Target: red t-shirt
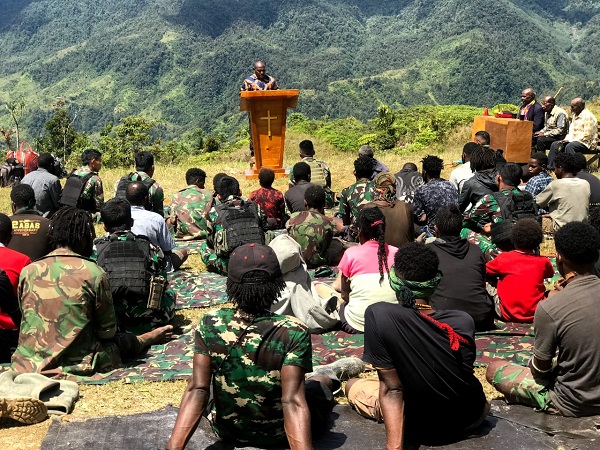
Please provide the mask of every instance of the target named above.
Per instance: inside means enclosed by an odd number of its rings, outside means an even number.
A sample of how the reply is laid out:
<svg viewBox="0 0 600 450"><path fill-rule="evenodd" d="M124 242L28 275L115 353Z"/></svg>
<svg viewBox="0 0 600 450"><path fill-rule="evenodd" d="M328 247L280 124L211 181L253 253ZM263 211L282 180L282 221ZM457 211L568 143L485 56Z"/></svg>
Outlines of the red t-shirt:
<svg viewBox="0 0 600 450"><path fill-rule="evenodd" d="M17 291L20 273L25 266L31 263L31 261L29 257L17 251L4 247L0 247L0 268L5 271L13 287L15 294L18 295ZM14 329L16 327L11 318L0 310L0 328L7 329Z"/></svg>
<svg viewBox="0 0 600 450"><path fill-rule="evenodd" d="M529 252L514 250L515 251L504 252L494 259L486 264L486 273L490 276L498 277L497 291L500 299L500 310L503 320L513 322L532 323L537 305L544 297L545 292L544 279L551 278L554 274L553 266L547 257L539 256Z"/></svg>
<svg viewBox="0 0 600 450"><path fill-rule="evenodd" d="M268 220L270 218L277 220L277 229L283 228L285 224L283 222L285 211L285 203L283 194L280 191L273 188L265 188L261 187L261 188L251 193L248 199L258 204Z"/></svg>

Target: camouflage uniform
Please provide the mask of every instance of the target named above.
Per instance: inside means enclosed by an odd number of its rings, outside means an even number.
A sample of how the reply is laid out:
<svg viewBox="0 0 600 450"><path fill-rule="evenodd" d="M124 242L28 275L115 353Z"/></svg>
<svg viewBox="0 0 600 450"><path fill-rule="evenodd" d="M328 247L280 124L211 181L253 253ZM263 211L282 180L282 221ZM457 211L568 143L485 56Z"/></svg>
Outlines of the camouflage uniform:
<svg viewBox="0 0 600 450"><path fill-rule="evenodd" d="M91 212L99 212L104 203L104 197L102 180L100 178L97 172L92 172L88 166L83 166L75 171L74 175L84 178L83 177L91 172L94 174L87 182L81 194L81 199L86 200L93 199L96 210Z"/></svg>
<svg viewBox="0 0 600 450"><path fill-rule="evenodd" d="M327 251L333 238L335 231L335 226L332 220L322 214L312 211L303 211L292 214L286 225L287 232L301 246L304 259L309 267L316 267L328 264Z"/></svg>
<svg viewBox="0 0 600 450"><path fill-rule="evenodd" d="M163 189L156 180L152 184L149 189L149 197L151 200L152 207L152 211L164 216L164 191ZM144 181L153 178L143 171L136 171L131 178L131 181ZM115 183L114 187L115 195L116 196L117 191L120 180L119 178Z"/></svg>
<svg viewBox="0 0 600 450"><path fill-rule="evenodd" d="M119 348L113 343L102 341L114 338L116 330L116 320L108 278L103 270L91 261L67 249L62 248L51 252L48 256L25 267L20 275L19 294L23 316L20 328L19 344L12 358L13 369L19 372L51 372L61 371L81 375L89 375L97 371L105 371L118 366L120 362Z"/></svg>
<svg viewBox="0 0 600 450"><path fill-rule="evenodd" d="M200 246L200 255L202 260L206 266L208 271L218 273L226 276L229 260L229 258L220 256L215 252L215 239L217 232L224 230L221 224L218 220L218 214L216 208L217 203L214 203L206 217L207 226L207 232L206 241ZM258 213L260 225L264 233L268 229L266 220L259 206L256 205ZM247 201L240 197L230 196L222 203L227 203L231 202L234 206L240 205L242 201Z"/></svg>
<svg viewBox="0 0 600 450"><path fill-rule="evenodd" d="M368 181L359 181L341 190L339 209L337 216L342 218L344 226L349 226L345 239L351 242L358 242L358 235L355 223L358 215L359 210L361 205L374 201L374 186L372 182Z"/></svg>
<svg viewBox="0 0 600 450"><path fill-rule="evenodd" d="M284 429L281 381L281 367L288 365L299 366L308 372L312 370L311 343L310 335L305 325L295 318L265 312L263 316L253 317L231 308L209 311L200 321L195 336L195 353L210 357L214 380L214 403L211 412L213 430L218 437L226 441L233 441L260 447L280 446L287 443Z"/></svg>
<svg viewBox="0 0 600 450"><path fill-rule="evenodd" d="M324 187L326 192L326 208L332 208L335 202L335 194L330 190L331 182L331 174L330 169L324 161L317 160L313 157L305 157L300 161L306 162L311 168L311 183ZM290 171L289 182L290 187L295 185L292 171Z"/></svg>
<svg viewBox="0 0 600 450"><path fill-rule="evenodd" d="M190 240L195 239L206 239L207 233L207 224L205 215L208 204L212 202L213 196L212 191L205 189L201 189L195 185L190 185L171 196L170 220L174 225L176 239Z"/></svg>
<svg viewBox="0 0 600 450"><path fill-rule="evenodd" d="M168 284L162 295L160 306L158 309L152 309L147 307L148 299L141 300L136 298L119 298L118 293L113 294L113 302L119 331L124 331L139 335L168 324L175 314L176 298L176 293ZM166 265L161 249L150 242L150 263L148 268L152 273L161 275L166 278L167 274L165 269ZM130 232L128 231L115 233L119 240L127 241L127 236ZM96 261L98 254L94 245L94 253L90 259ZM94 241L98 243L101 239Z"/></svg>
<svg viewBox="0 0 600 450"><path fill-rule="evenodd" d="M488 262L496 258L501 252L492 242L490 238L479 233L473 231L467 228L462 228L460 236L461 238L466 239L471 243L478 246L482 252L484 256L485 261Z"/></svg>
<svg viewBox="0 0 600 450"><path fill-rule="evenodd" d="M480 231L483 226L489 223L494 223L502 221L502 215L500 206L492 194L488 194L483 197L465 215L463 223L463 227L469 228L474 231ZM519 189L513 187L512 191L515 195L520 193ZM504 195L508 195L511 190L503 190L500 192Z"/></svg>

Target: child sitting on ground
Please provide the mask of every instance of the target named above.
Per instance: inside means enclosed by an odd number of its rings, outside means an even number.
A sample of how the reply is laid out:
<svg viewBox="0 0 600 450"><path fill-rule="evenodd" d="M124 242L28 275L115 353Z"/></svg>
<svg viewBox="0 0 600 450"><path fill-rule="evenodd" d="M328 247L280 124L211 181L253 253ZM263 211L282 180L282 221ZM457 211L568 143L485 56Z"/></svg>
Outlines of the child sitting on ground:
<svg viewBox="0 0 600 450"><path fill-rule="evenodd" d="M248 199L259 205L267 219L269 229L283 229L288 218L285 212L285 203L283 194L278 190L272 187L275 178L275 174L273 170L269 168L262 168L259 173L258 177L261 188L252 192Z"/></svg>
<svg viewBox="0 0 600 450"><path fill-rule="evenodd" d="M537 304L546 297L546 290L544 284L544 279L554 276L554 270L549 259L536 253L543 240L543 233L540 225L533 219L522 219L513 226L511 237L515 250L500 253L496 258L486 264L486 271L488 278L493 282L497 281L497 290L488 284L488 291L494 297L498 316L504 321L528 323L532 323Z"/></svg>

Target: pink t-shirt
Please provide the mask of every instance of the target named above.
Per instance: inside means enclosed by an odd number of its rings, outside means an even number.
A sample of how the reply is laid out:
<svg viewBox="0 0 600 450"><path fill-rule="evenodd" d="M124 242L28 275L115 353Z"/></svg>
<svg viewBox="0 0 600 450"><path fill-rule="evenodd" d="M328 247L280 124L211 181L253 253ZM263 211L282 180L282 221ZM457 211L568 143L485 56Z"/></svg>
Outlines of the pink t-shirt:
<svg viewBox="0 0 600 450"><path fill-rule="evenodd" d="M375 241L368 241L361 245L352 247L346 250L338 266L342 274L349 279L351 289L348 303L344 311L345 318L350 325L357 330L364 331L364 316L366 308L372 304L382 301L397 303L395 292L391 289L386 272L384 275L384 279L380 286L379 280L380 276L377 254L379 244ZM387 257L388 267L391 268L394 262L394 257L398 249L393 246L387 245L388 253Z"/></svg>

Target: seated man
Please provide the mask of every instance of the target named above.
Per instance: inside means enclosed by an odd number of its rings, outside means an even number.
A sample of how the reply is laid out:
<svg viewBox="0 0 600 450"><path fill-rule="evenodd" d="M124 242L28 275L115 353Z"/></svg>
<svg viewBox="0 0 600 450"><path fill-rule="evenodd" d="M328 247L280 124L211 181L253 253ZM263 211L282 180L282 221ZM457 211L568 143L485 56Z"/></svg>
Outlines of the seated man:
<svg viewBox="0 0 600 450"><path fill-rule="evenodd" d="M261 188L252 192L249 197L249 200L255 202L261 209L265 215L270 229L284 229L287 216L285 210L285 202L283 194L278 190L272 187L275 178L275 174L273 170L265 167L260 170L258 177Z"/></svg>
<svg viewBox="0 0 600 450"><path fill-rule="evenodd" d="M530 177L525 186L524 190L530 193L534 196L543 191L553 180L552 176L547 172L548 157L542 152L538 152L531 155L528 164L528 172Z"/></svg>
<svg viewBox="0 0 600 450"><path fill-rule="evenodd" d="M414 163L409 162L404 164L403 168L398 172L395 175L397 182L397 198L407 203L412 203L416 189L424 183L422 176L417 167Z"/></svg>
<svg viewBox="0 0 600 450"><path fill-rule="evenodd" d="M382 162L374 158L374 152L372 146L368 145L362 145L359 149L358 154L359 158L363 157L371 159L373 163L373 167L372 174L369 181L374 181L375 177L380 173L385 172L389 172L388 167Z"/></svg>
<svg viewBox="0 0 600 450"><path fill-rule="evenodd" d="M67 374L87 376L118 367L122 358L133 357L141 352L147 346L162 342L170 337L173 326L169 325L139 336L116 332L116 318L108 278L103 270L88 258L92 255L95 232L91 217L84 211L70 207L64 207L55 214L49 234L49 238L54 250L47 256L29 265L22 273L19 286L20 299L23 318L21 322L18 346L12 358L12 369L20 373L35 372L48 376L63 377Z"/></svg>
<svg viewBox="0 0 600 450"><path fill-rule="evenodd" d="M98 174L102 166L102 154L96 149L92 148L88 148L83 151L81 158L82 162L82 167L70 173L66 181L61 197L60 204L83 209L99 217L99 211L104 202L103 185L102 181Z"/></svg>
<svg viewBox="0 0 600 450"><path fill-rule="evenodd" d="M405 435L407 441L418 442L432 438L440 440L460 437L483 421L489 409L482 387L473 372L476 351L473 320L465 311L435 310L428 302L441 278L438 268L438 258L429 246L410 242L396 253L394 265L390 271L390 283L398 298L398 303L379 302L368 307L365 316L365 337L364 360L377 368L378 379L360 378L350 380L344 388L350 403L360 415L385 423L387 438L386 449L402 449Z"/></svg>
<svg viewBox="0 0 600 450"><path fill-rule="evenodd" d="M12 222L13 236L8 245L9 248L16 251L27 255L32 261L48 254L51 250L47 235L50 225L50 220L41 216L39 212L35 210L35 195L32 187L24 184L17 184L12 188L10 196L13 214L10 218Z"/></svg>
<svg viewBox="0 0 600 450"><path fill-rule="evenodd" d="M574 156L576 165L577 173L577 177L584 180L588 182L590 186L590 197L589 201L590 205L590 211L595 208L600 208L600 179L594 175L589 172L587 168L587 163L586 159L584 155L580 153L576 153L572 156Z"/></svg>
<svg viewBox="0 0 600 450"><path fill-rule="evenodd" d="M202 169L196 168L191 168L186 173L186 179L187 187L172 195L171 200L171 215L168 221L169 226L173 227L176 239L190 240L195 239L205 239L207 226L205 215L207 210L213 199L213 192L205 188L206 173Z"/></svg>
<svg viewBox="0 0 600 450"><path fill-rule="evenodd" d="M574 155L567 153L561 153L556 157L555 166L555 174L557 178L535 197L536 202L539 207L548 210L552 223L554 231L558 230L562 226L569 222L585 220L588 216L590 193L590 184L586 181L577 177L578 169Z"/></svg>
<svg viewBox="0 0 600 450"><path fill-rule="evenodd" d="M323 265L337 265L343 254L343 246L339 240L334 238L336 226L333 220L324 215L325 200L325 190L320 186L313 185L306 190L305 199L306 211L298 212L292 214L286 225L288 233L302 248L302 255L309 268L314 268Z"/></svg>
<svg viewBox="0 0 600 450"><path fill-rule="evenodd" d="M473 319L476 331L486 331L494 328L494 307L491 299L486 290L485 275L486 266L483 254L479 247L460 237L463 216L455 205L441 209L436 216L435 226L437 239L428 245L437 255L439 259L439 268L443 276L437 288L430 298L430 305L437 310L458 310L467 312Z"/></svg>
<svg viewBox="0 0 600 450"><path fill-rule="evenodd" d="M470 158L470 167L473 172L473 176L464 182L461 189L458 202L460 211L463 212L475 205L481 198L498 190L496 179L497 174L496 163L496 154L489 147L482 146L474 148Z"/></svg>
<svg viewBox="0 0 600 450"><path fill-rule="evenodd" d="M184 449L208 406L213 430L219 439L233 446L284 447L312 449L312 436L326 429L328 416L334 405L333 393L340 387L339 378L343 372L347 377L362 372L364 365L356 358L341 360L327 366L322 366L305 379L305 374L312 369L311 339L306 327L296 318L270 313L269 309L285 286L277 257L271 248L258 244L248 244L236 248L231 255L227 284L227 295L236 308L221 308L208 312L201 320L196 330L193 371L183 396L178 416L166 449ZM208 403L211 396L215 401Z"/></svg>
<svg viewBox="0 0 600 450"><path fill-rule="evenodd" d="M438 210L443 207L458 203L458 191L452 183L440 177L443 166L443 160L436 156L429 155L422 159L425 184L416 189L413 205L414 213L416 217L416 222L424 226L424 230L429 234L434 235L435 216Z"/></svg>
<svg viewBox="0 0 600 450"><path fill-rule="evenodd" d="M347 241L354 242L358 242L358 234L355 223L357 218L360 206L374 200L373 190L375 185L370 181L373 171L373 158L365 157L360 157L354 161L354 174L357 182L345 188L340 192L339 210L336 216L341 218L344 226L348 228L344 237Z"/></svg>
<svg viewBox="0 0 600 450"><path fill-rule="evenodd" d="M229 256L237 247L246 243L264 243L264 234L267 230L267 225L261 210L255 203L242 198L238 180L232 177L224 176L217 185L217 198L219 203L211 208L207 216L207 241L201 245L200 254L202 260L206 266L208 271L226 275L228 270Z"/></svg>
<svg viewBox="0 0 600 450"><path fill-rule="evenodd" d="M581 98L574 98L571 103L572 120L569 129L568 133L563 140L559 140L552 143L548 156L549 160L548 168L553 169L555 159L562 148L567 153L584 153L588 151L596 149L598 133L598 123L596 118L585 106L585 101Z"/></svg>
<svg viewBox="0 0 600 450"><path fill-rule="evenodd" d="M461 158L462 164L455 168L450 174L449 181L453 183L457 189L460 195L462 190L462 186L466 181L474 176L474 172L471 168L470 158L474 150L480 147L478 144L471 142L467 142L463 147L462 157Z"/></svg>
<svg viewBox="0 0 600 450"><path fill-rule="evenodd" d="M538 304L534 319L535 338L533 352L527 368L501 361L491 363L487 368L486 379L512 403L521 403L552 414L574 417L600 414L600 379L597 375L600 362L600 283L593 265L597 262L600 237L594 227L580 222L571 222L555 233L556 258L557 268L564 278L559 281L559 290L552 292L548 298Z"/></svg>
<svg viewBox="0 0 600 450"><path fill-rule="evenodd" d="M175 250L175 244L173 238L169 232L166 224L163 218L156 213L145 209L148 199L148 189L144 183L136 181L128 184L126 190L126 200L131 204L131 215L134 222L131 231L136 235L142 235L147 237L153 244L161 249L166 259L166 269L169 272L179 269L188 256L187 250L183 249L179 249Z"/></svg>
<svg viewBox="0 0 600 450"><path fill-rule="evenodd" d="M294 165L291 172L293 177L294 183L286 192L284 196L287 209L290 214L306 210L305 209L304 198L306 190L311 186L311 168L309 164L305 162L299 162Z"/></svg>
<svg viewBox="0 0 600 450"><path fill-rule="evenodd" d="M491 137L490 134L486 131L479 131L475 133L474 138L474 143L482 147L490 148Z"/></svg>
<svg viewBox="0 0 600 450"><path fill-rule="evenodd" d="M27 174L21 181L22 184L30 185L33 189L35 193L36 203L35 208L45 217L51 216L53 212L60 208L60 199L62 192L62 187L58 177L53 174L55 161L53 156L49 153L43 153L39 156L38 163L38 169Z"/></svg>
<svg viewBox="0 0 600 450"><path fill-rule="evenodd" d="M94 242L96 249L96 262L108 275L117 321L118 330L140 334L167 324L173 318L175 311L175 293L167 285L165 268L166 264L163 252L144 236L136 236L130 231L133 223L130 204L124 199L114 198L105 203L101 210L101 216L107 236L98 239Z"/></svg>
<svg viewBox="0 0 600 450"><path fill-rule="evenodd" d="M152 178L155 170L153 154L147 151L142 151L135 154L135 171L120 179L115 184L115 197L124 198L127 185L133 181L139 181L144 183L149 191L147 204L144 206L150 211L152 211L164 217L164 192L162 187Z"/></svg>
<svg viewBox="0 0 600 450"><path fill-rule="evenodd" d="M543 100L541 104L545 114L544 128L533 134L537 139L536 146L538 152L545 153L551 146L553 142L561 140L566 136L568 130L569 124L568 118L566 112L561 108L556 105L555 98L551 96L546 96Z"/></svg>
<svg viewBox="0 0 600 450"><path fill-rule="evenodd" d="M4 270L9 278L14 289L14 292L17 293L18 284L20 275L24 267L31 263L31 259L26 255L7 247L12 239L13 234L12 227L12 221L7 215L0 213L0 269Z"/></svg>
<svg viewBox="0 0 600 450"><path fill-rule="evenodd" d="M299 143L301 161L305 162L310 166L311 178L311 182L325 188L327 199L326 207L333 208L334 196L331 190L331 173L328 165L324 162L314 158L315 152L312 141L308 140L304 140ZM295 180L291 172L289 182L290 187L296 183Z"/></svg>

